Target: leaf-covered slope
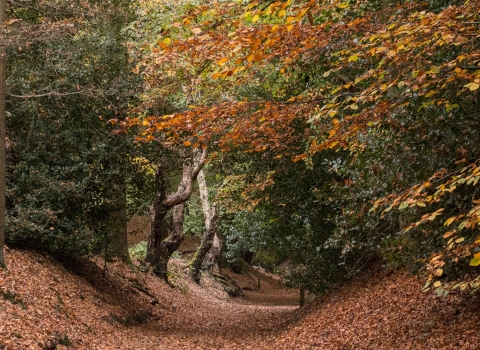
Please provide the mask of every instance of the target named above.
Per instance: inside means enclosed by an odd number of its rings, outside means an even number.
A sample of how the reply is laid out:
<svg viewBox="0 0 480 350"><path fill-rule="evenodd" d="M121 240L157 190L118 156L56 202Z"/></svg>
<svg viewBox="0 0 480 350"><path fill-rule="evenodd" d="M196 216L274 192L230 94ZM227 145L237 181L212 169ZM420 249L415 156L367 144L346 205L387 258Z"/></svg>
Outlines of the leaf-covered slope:
<svg viewBox="0 0 480 350"><path fill-rule="evenodd" d="M189 281L186 265L178 259L169 267L179 288L172 289L149 273L135 273L120 265L109 265L107 278L103 274L101 261L87 262L71 267L75 273L47 256L36 253L8 250L9 272L0 271L0 348L11 349L40 349L56 343L58 349L65 349L68 344L73 349L393 349L477 349L480 343L479 322L479 300L473 297L453 297L443 300L421 292L421 283L404 273L396 273L389 276L379 273L367 273L364 277L350 282L297 311L291 306L254 305L229 298L211 278L203 278L201 287ZM275 297L275 290L264 291Z"/></svg>
<svg viewBox="0 0 480 350"><path fill-rule="evenodd" d="M62 343L70 343L74 349L241 349L258 343L260 337L283 325L290 319L295 307L248 305L232 301L219 284L209 278L203 278L200 287L191 281L184 261L176 260L170 265L171 281L178 286L174 290L152 274L140 272L135 273L121 265L109 264L107 276L104 276L102 261L86 261L76 266L65 267L49 257L38 253L12 250L7 250L9 272L0 271L0 350L4 344L7 349L39 349L55 342L62 348Z"/></svg>
<svg viewBox="0 0 480 350"><path fill-rule="evenodd" d="M396 273L389 276L368 273L364 278L355 280L317 300L301 312L298 320L287 330L276 336L271 349L479 349L480 335L478 328L480 317L478 313L480 303L478 298L464 295L442 299L421 291L422 286L416 278L404 273Z"/></svg>

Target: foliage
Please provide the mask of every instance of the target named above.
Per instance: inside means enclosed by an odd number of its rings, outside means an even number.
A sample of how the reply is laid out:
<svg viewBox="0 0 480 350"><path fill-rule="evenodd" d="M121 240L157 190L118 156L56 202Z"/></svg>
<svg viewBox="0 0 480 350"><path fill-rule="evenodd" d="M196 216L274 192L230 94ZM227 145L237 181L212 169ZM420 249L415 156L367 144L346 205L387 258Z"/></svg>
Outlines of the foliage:
<svg viewBox="0 0 480 350"><path fill-rule="evenodd" d="M220 152L260 152L270 159L302 161L307 169L314 169L317 153L327 151L324 166L334 179L315 193L329 208L316 205L306 207L330 213L330 234L321 235L325 249L336 249L360 259L351 266L360 266L372 256L381 255L389 266L408 264L412 271L428 270L438 293L444 294L454 286L476 290L479 241L475 229L477 212L476 191L466 186L477 184L475 171L478 158L477 94L480 84L478 60L478 1L443 3L438 2L314 1L264 3L252 1L246 3L198 2L194 5L182 1L175 5L139 3L146 9L144 19L159 17L157 30L143 36L137 68L156 92L144 96L143 114L118 123L119 130L140 127L138 141L161 140L164 144L191 147L208 144ZM241 192L243 197L235 211L245 205L259 209L254 215L270 215L270 211L281 214L272 218L289 218L277 229L305 233L309 224L299 212L257 206L266 199L275 203L268 189L274 176L263 170L254 175L248 168L246 172L230 174L225 201ZM195 99L186 99L180 108L171 108L167 116L151 107L160 105L164 94L180 101L178 92L181 86ZM387 209L380 214L370 210L384 205ZM271 167L271 171L285 171L286 167ZM319 235L317 227L312 227L313 237ZM339 153L338 157L329 156L333 150ZM446 216L445 226L437 221ZM135 33L145 33L137 25ZM451 279L447 284L438 278ZM291 241L285 246L296 247Z"/></svg>
<svg viewBox="0 0 480 350"><path fill-rule="evenodd" d="M12 26L13 40L19 35L23 39L8 48L8 65L7 134L11 143L7 184L7 243L38 248L65 255L81 255L101 249L105 240L108 220L115 207L115 184L124 183L135 169L130 163L127 154L133 151L128 136L117 137L111 134L112 128L105 124L105 120L115 116L121 117L131 98L135 81L129 72L128 58L120 36L120 26L129 18L126 3L105 1L101 4L95 1L87 2L69 1L52 7L47 3L9 3L9 22Z"/></svg>
<svg viewBox="0 0 480 350"><path fill-rule="evenodd" d="M145 241L141 241L134 246L130 248L129 249L130 256L134 259L140 260L144 260L146 256L147 250L147 242Z"/></svg>

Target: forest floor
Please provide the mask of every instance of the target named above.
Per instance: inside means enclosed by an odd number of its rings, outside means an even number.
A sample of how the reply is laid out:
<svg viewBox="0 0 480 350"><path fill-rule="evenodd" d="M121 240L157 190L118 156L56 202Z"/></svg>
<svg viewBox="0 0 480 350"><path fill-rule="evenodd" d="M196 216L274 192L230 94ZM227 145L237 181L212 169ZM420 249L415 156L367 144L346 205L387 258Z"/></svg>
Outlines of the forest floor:
<svg viewBox="0 0 480 350"><path fill-rule="evenodd" d="M421 291L421 282L402 271L388 275L378 270L373 270L318 298L303 308L298 308L298 291L284 289L277 280L260 271L251 271L251 278L227 272L243 288L244 297L230 298L219 283L205 274L199 286L190 281L185 260L175 259L170 266L171 279L176 288L170 287L149 272L133 271L121 264L107 264L107 270L100 259L86 260L80 263L65 265L46 255L35 252L7 249L8 272L0 271L0 349L444 349L479 349L480 302L478 298L461 295L440 299ZM260 276L261 288L256 290L255 281Z"/></svg>

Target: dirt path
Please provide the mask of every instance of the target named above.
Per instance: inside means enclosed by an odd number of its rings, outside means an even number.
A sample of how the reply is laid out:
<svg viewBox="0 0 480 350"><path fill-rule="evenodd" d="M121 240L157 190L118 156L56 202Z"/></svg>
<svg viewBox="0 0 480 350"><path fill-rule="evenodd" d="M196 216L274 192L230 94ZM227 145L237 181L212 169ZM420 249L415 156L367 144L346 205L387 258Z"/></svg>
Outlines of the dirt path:
<svg viewBox="0 0 480 350"><path fill-rule="evenodd" d="M8 271L0 271L0 350L47 349L72 350L123 349L127 350L214 350L273 349L278 350L317 349L328 350L349 349L380 350L399 349L479 349L480 335L478 331L480 297L459 294L442 299L421 291L422 283L404 272L387 275L381 272L368 273L325 295L301 309L296 307L297 291L286 291L272 280L261 277L261 290L244 290L247 297L243 299L229 299L221 285L208 277L202 278L202 285L198 286L188 278L188 267L178 259L171 266L172 280L177 286L173 289L149 272L135 272L122 265L111 265L105 273L102 261L88 261L71 269L46 256L33 252L7 250ZM254 273L251 279L235 275L238 284L247 286L255 281ZM134 288L134 284L142 285L144 292Z"/></svg>

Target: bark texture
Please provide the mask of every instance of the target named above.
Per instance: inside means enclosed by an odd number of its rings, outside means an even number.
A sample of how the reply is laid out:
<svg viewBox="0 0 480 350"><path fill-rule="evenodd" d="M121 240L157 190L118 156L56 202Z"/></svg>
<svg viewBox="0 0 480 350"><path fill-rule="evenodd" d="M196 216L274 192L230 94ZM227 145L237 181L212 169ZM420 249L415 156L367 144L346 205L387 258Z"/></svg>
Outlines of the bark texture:
<svg viewBox="0 0 480 350"><path fill-rule="evenodd" d="M5 267L4 247L5 239L5 222L6 210L5 206L6 188L6 127L5 116L6 80L6 33L5 29L6 11L6 0L0 0L0 267Z"/></svg>
<svg viewBox="0 0 480 350"><path fill-rule="evenodd" d="M213 244L209 251L205 260L205 265L210 272L213 272L214 269L217 264L217 261L220 256L221 252L222 245L222 241L219 237L218 231L216 230L213 241Z"/></svg>
<svg viewBox="0 0 480 350"><path fill-rule="evenodd" d="M200 171L197 181L199 186L200 196L205 223L206 231L200 246L191 262L191 276L196 283L200 283L202 265L204 264L205 258L212 247L216 236L216 227L217 211L215 205L211 208L208 197L208 189L205 177L204 172Z"/></svg>
<svg viewBox="0 0 480 350"><path fill-rule="evenodd" d="M167 266L170 258L174 251L178 249L183 239L183 226L184 206L185 202L189 199L193 191L193 185L205 163L208 151L204 149L194 167L189 164L184 164L183 169L182 178L175 194L167 196L166 191L166 174L162 165L158 166L156 172L156 178L158 189L154 204L151 230L148 241L146 261L154 267L155 274L168 282ZM167 232L164 232L162 223L168 211L174 207L173 220L173 228Z"/></svg>

